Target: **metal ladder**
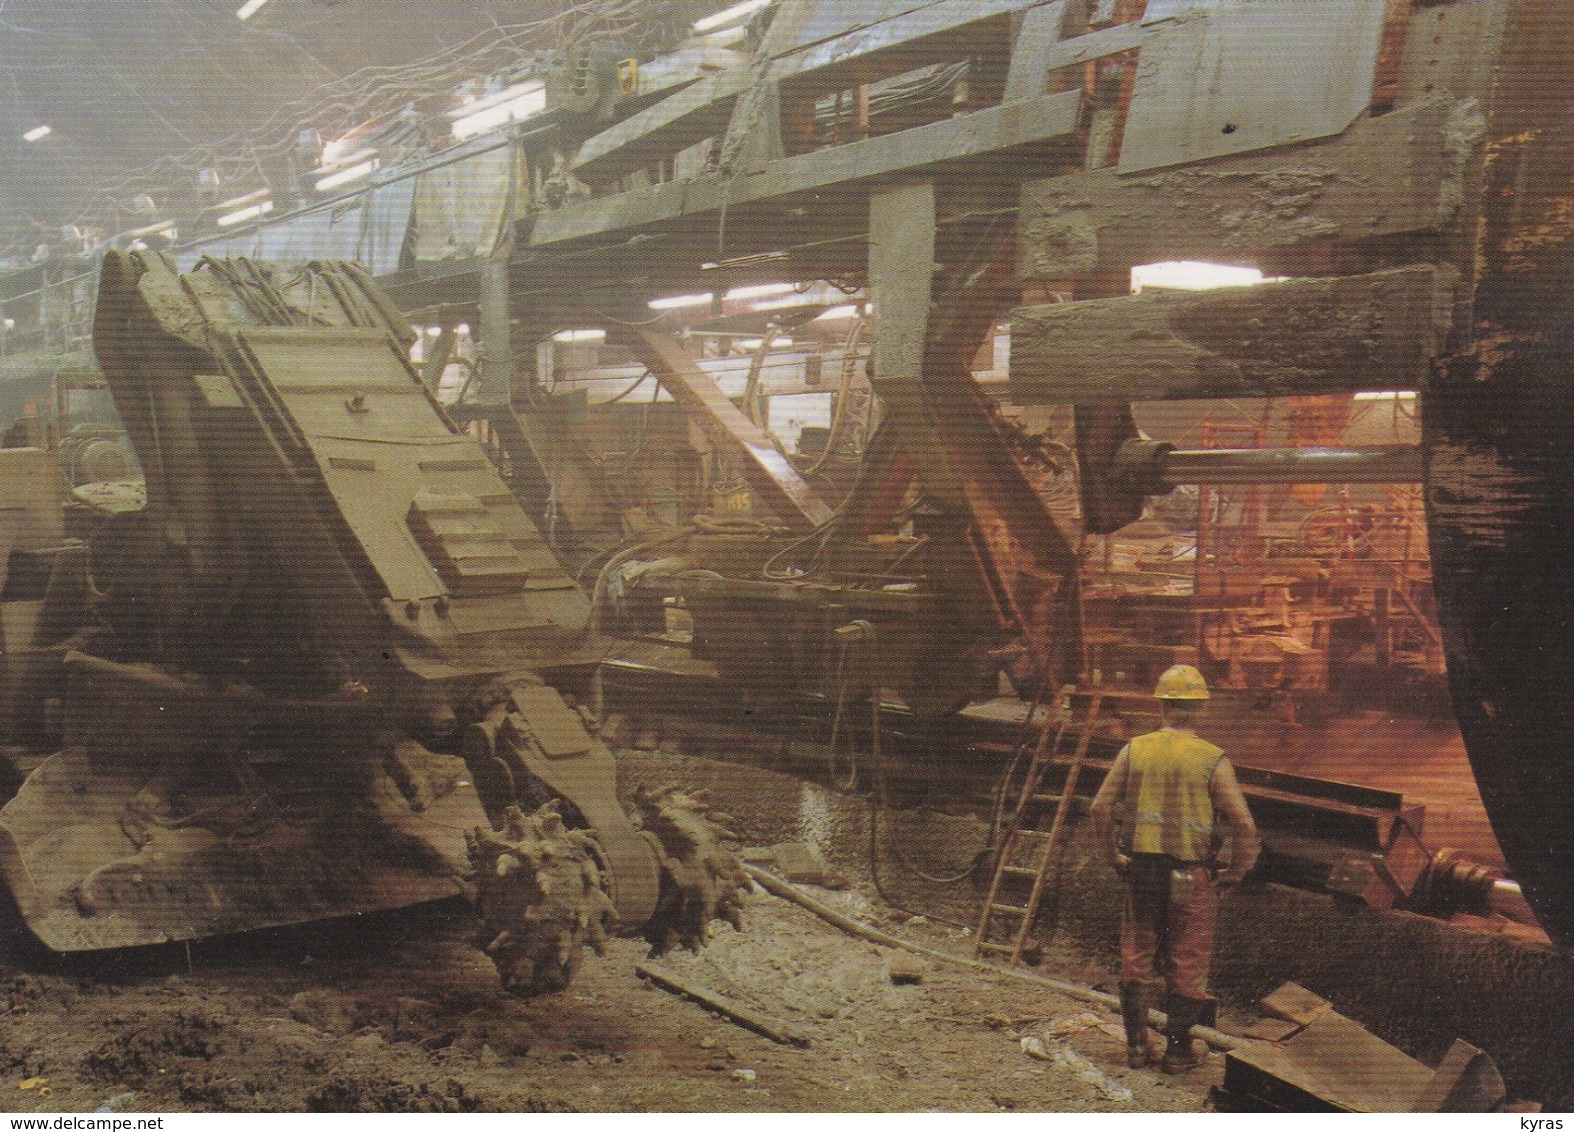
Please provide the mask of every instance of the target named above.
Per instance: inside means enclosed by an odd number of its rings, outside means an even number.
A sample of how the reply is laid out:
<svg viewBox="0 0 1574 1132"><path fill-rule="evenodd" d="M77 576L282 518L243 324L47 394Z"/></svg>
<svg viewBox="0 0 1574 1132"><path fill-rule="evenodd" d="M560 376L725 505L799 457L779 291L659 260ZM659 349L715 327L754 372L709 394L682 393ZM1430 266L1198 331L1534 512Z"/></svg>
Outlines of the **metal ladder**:
<svg viewBox="0 0 1574 1132"><path fill-rule="evenodd" d="M1059 795L1040 792L1044 774L1075 722L1071 706L1077 689L1068 688L1062 692L1064 709L1043 725L1006 831L974 941L974 959L990 953L1006 954L1008 965L1018 965L1058 856L1060 842L1084 760L1106 696L1097 686L1086 693L1089 697L1063 787ZM1026 904L1012 904L1003 900L1003 890L1009 881L1032 881ZM1035 827L1042 818L1041 806L1055 802L1055 810L1048 832ZM1009 932L1010 943L990 937L997 927Z"/></svg>

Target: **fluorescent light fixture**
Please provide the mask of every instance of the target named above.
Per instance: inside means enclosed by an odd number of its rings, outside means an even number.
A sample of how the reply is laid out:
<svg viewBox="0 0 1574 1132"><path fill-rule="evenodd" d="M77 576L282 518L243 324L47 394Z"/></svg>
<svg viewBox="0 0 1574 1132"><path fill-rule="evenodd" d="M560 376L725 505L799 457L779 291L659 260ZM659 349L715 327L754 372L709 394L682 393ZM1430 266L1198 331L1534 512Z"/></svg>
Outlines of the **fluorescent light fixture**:
<svg viewBox="0 0 1574 1132"><path fill-rule="evenodd" d="M655 299L648 302L648 307L653 310L662 311L709 305L713 299L712 293L708 293L675 296Z"/></svg>
<svg viewBox="0 0 1574 1132"><path fill-rule="evenodd" d="M604 329L576 329L557 332L552 337L555 342L564 343L597 342L605 339L606 333Z"/></svg>
<svg viewBox="0 0 1574 1132"><path fill-rule="evenodd" d="M274 203L270 200L266 200L241 208L218 217L215 223L221 227L227 227L260 217L272 211Z"/></svg>
<svg viewBox="0 0 1574 1132"><path fill-rule="evenodd" d="M1368 391L1355 393L1353 400L1358 401L1403 400L1413 400L1417 397L1415 391Z"/></svg>
<svg viewBox="0 0 1574 1132"><path fill-rule="evenodd" d="M847 304L829 308L811 321L833 321L857 317L860 309L854 304Z"/></svg>
<svg viewBox="0 0 1574 1132"><path fill-rule="evenodd" d="M176 221L168 220L121 233L122 236L135 239L151 235L166 235L173 239L176 235Z"/></svg>
<svg viewBox="0 0 1574 1132"><path fill-rule="evenodd" d="M744 300L792 292L796 289L792 283L772 283L739 287L728 290L725 294L725 300Z"/></svg>
<svg viewBox="0 0 1574 1132"><path fill-rule="evenodd" d="M237 18L244 21L248 19L263 7L269 0L246 0L236 12Z"/></svg>
<svg viewBox="0 0 1574 1132"><path fill-rule="evenodd" d="M39 140L48 135L52 132L52 128L46 124L42 124L28 130L22 135L24 140L30 142Z"/></svg>
<svg viewBox="0 0 1574 1132"><path fill-rule="evenodd" d="M463 139L501 128L511 122L521 120L543 112L547 106L545 84L535 80L509 87L497 94L449 112L454 119L450 133L454 139Z"/></svg>
<svg viewBox="0 0 1574 1132"><path fill-rule="evenodd" d="M369 154L354 164L346 165L317 179L314 183L315 191L325 192L363 178L376 171L379 166L378 157Z"/></svg>
<svg viewBox="0 0 1574 1132"><path fill-rule="evenodd" d="M764 342L762 338L741 339L737 344L741 348L748 350L758 350ZM779 337L771 339L771 348L789 347L793 346L793 339L785 337Z"/></svg>
<svg viewBox="0 0 1574 1132"><path fill-rule="evenodd" d="M747 27L743 24L707 34L702 37L704 43L710 47L722 48L729 47L744 40L748 33Z"/></svg>
<svg viewBox="0 0 1574 1132"><path fill-rule="evenodd" d="M703 33L727 26L769 5L773 0L745 0L739 3L694 22L691 26L696 33Z"/></svg>
<svg viewBox="0 0 1574 1132"><path fill-rule="evenodd" d="M750 307L750 311L766 311L807 306L812 304L812 300L805 295L796 294L786 297L766 300L754 303Z"/></svg>
<svg viewBox="0 0 1574 1132"><path fill-rule="evenodd" d="M356 160L363 156L372 154L371 150L358 150L351 148L356 144L358 139L348 136L324 142L321 146L318 162L321 170L336 169L349 161Z"/></svg>
<svg viewBox="0 0 1574 1132"><path fill-rule="evenodd" d="M1265 281L1262 272L1258 269L1194 261L1170 261L1159 263L1134 266L1131 271L1132 289L1138 293L1149 287L1195 290L1256 284Z"/></svg>
<svg viewBox="0 0 1574 1132"><path fill-rule="evenodd" d="M231 210L258 203L269 198L271 190L264 188L220 202L216 207L220 209L227 209Z"/></svg>

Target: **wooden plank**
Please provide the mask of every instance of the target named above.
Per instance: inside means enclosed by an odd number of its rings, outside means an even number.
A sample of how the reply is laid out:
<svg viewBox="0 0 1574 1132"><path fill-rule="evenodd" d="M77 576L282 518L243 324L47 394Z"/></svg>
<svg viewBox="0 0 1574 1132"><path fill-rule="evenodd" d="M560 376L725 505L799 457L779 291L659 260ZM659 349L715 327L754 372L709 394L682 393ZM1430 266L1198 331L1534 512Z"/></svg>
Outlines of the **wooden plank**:
<svg viewBox="0 0 1574 1132"><path fill-rule="evenodd" d="M1431 1079L1411 1107L1412 1112L1496 1112L1506 1098L1506 1088L1501 1074L1489 1055L1464 1041L1456 1039Z"/></svg>
<svg viewBox="0 0 1574 1132"><path fill-rule="evenodd" d="M743 472L752 489L785 520L799 526L816 527L829 520L833 511L816 495L774 443L767 432L751 420L723 393L712 378L667 334L634 326L623 336L643 364L648 367L673 397L723 448L741 458Z"/></svg>
<svg viewBox="0 0 1574 1132"><path fill-rule="evenodd" d="M933 48L946 49L976 33L975 24L1036 5L1043 0L937 0L869 25L854 24L841 34L798 48L772 62L772 79L811 78L822 86L847 85L909 70L937 60ZM856 10L841 0L828 0L836 9Z"/></svg>
<svg viewBox="0 0 1574 1132"><path fill-rule="evenodd" d="M1261 252L1319 241L1348 241L1401 232L1439 229L1453 218L1463 198L1480 117L1473 101L1438 98L1358 122L1340 135L1323 141L1244 154L1142 175L1126 175L1110 169L1027 182L1023 190L1019 274L1025 279L1059 281L1161 260L1182 259L1239 262Z"/></svg>
<svg viewBox="0 0 1574 1132"><path fill-rule="evenodd" d="M1106 404L1157 399L1286 395L1419 388L1439 347L1439 330L1446 322L1452 291L1447 272L1425 265L1356 276L1301 280L1198 292L1175 292L1020 308L1013 312L1010 367L1012 395L1028 404Z"/></svg>
<svg viewBox="0 0 1574 1132"><path fill-rule="evenodd" d="M963 30L976 23L1024 7L1035 8L1036 0L939 0L869 26L856 25L843 34L779 58L763 71L741 67L708 77L613 126L583 143L574 163L575 174L588 179L611 179L725 130L727 118L740 96L756 81L777 82L785 78L834 85L910 69L927 61L926 48L944 53L946 40L936 38ZM1065 0L1057 0L1048 6L1058 12ZM858 73L841 76L851 66Z"/></svg>
<svg viewBox="0 0 1574 1132"><path fill-rule="evenodd" d="M1067 0L1056 0L1030 9L1022 14L1022 27L1017 27L1017 40L1011 47L1011 65L1006 70L1006 103L1021 98L1032 98L1048 89L1050 71L1045 60L1058 43L1066 23Z"/></svg>
<svg viewBox="0 0 1574 1132"><path fill-rule="evenodd" d="M611 179L723 131L736 99L749 85L752 73L742 68L715 74L630 117L587 140L580 149L574 163L575 174L586 179Z"/></svg>
<svg viewBox="0 0 1574 1132"><path fill-rule="evenodd" d="M1255 1022L1243 1031L1243 1036L1273 1042L1282 1041L1299 1031L1300 1027L1294 1023L1279 1018L1264 1018Z"/></svg>
<svg viewBox="0 0 1574 1132"><path fill-rule="evenodd" d="M1262 1007L1272 1015L1303 1027L1320 1017L1332 1008L1331 1002L1293 982L1287 982L1261 1000Z"/></svg>
<svg viewBox="0 0 1574 1132"><path fill-rule="evenodd" d="M1063 68L1077 66L1141 47L1151 31L1148 26L1139 22L1122 24L1059 41L1043 52L1031 66L1031 72L1042 76L1041 81L1047 81L1048 76ZM1017 67L1017 59L1013 56L1012 66ZM1041 84L1033 93L1041 92L1043 88Z"/></svg>
<svg viewBox="0 0 1574 1132"><path fill-rule="evenodd" d="M684 217L712 214L754 203L976 160L990 155L1075 137L1082 94L1072 91L995 106L932 124L775 161L750 177L736 178L713 176L574 203L539 214L528 243L535 248L647 226ZM991 166L991 174L1010 175L1012 170Z"/></svg>
<svg viewBox="0 0 1574 1132"><path fill-rule="evenodd" d="M1321 1112L1405 1112L1433 1076L1426 1067L1342 1015L1330 1010L1307 1026L1295 1039L1278 1045L1250 1044L1228 1052L1223 1087L1227 1093L1259 1100L1286 1111Z"/></svg>
<svg viewBox="0 0 1574 1132"><path fill-rule="evenodd" d="M691 999L703 1006L719 1013L735 1023L778 1043L800 1047L808 1047L812 1040L807 1033L784 1022L780 1022L709 989L684 979L669 969L649 961L636 964L636 974L665 989Z"/></svg>

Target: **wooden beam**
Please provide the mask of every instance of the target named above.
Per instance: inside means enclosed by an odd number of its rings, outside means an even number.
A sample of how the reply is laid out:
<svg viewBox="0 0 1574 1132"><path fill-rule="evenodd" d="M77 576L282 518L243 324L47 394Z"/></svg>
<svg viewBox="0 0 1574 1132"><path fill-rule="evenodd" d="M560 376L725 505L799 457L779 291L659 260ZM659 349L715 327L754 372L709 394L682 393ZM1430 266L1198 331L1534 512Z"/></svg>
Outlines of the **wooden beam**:
<svg viewBox="0 0 1574 1132"><path fill-rule="evenodd" d="M869 271L874 310L875 358L875 380L883 382L918 382L922 367L935 262L936 202L934 183L924 181L879 191L871 197L870 214Z"/></svg>
<svg viewBox="0 0 1574 1132"><path fill-rule="evenodd" d="M1426 265L1357 276L1307 279L1196 292L1151 293L1119 298L1017 308L1012 317L1010 374L1013 396L1027 404L1095 404L1181 398L1296 395L1419 388L1451 317L1452 272Z"/></svg>
<svg viewBox="0 0 1574 1132"><path fill-rule="evenodd" d="M781 55L763 66L730 70L707 77L585 141L574 161L575 174L588 179L610 179L724 131L735 104L751 85L777 83L785 79L817 89L863 82L897 70L906 70L956 51L952 37L979 22L1026 8L1026 18L1042 25L1042 13L1050 10L1057 31L1064 0L939 0L869 25L857 23L830 38L791 48L780 35L773 46ZM1042 82L1023 96L1044 93ZM1071 62L1081 61L1087 50L1080 47ZM788 27L785 11L775 23Z"/></svg>
<svg viewBox="0 0 1574 1132"><path fill-rule="evenodd" d="M1074 138L1081 104L1081 92L1073 91L1017 101L919 127L775 161L752 175L739 178L712 176L563 205L537 216L528 242L532 248L603 235L771 200L972 162L989 156ZM991 175L1026 175L1032 165L1024 160L1010 168L991 166Z"/></svg>
<svg viewBox="0 0 1574 1132"><path fill-rule="evenodd" d="M1025 11L1012 51L1004 89L1004 100L1008 101L1035 96L1046 92L1051 68L1050 57L1061 41L1067 13L1067 0L1055 0Z"/></svg>
<svg viewBox="0 0 1574 1132"><path fill-rule="evenodd" d="M1022 198L1020 275L1025 279L1059 281L1158 260L1193 259L1240 263L1259 252L1317 241L1351 241L1403 232L1436 230L1449 224L1461 205L1482 119L1473 101L1439 98L1354 124L1347 132L1325 141L1224 158L1144 175L1123 175L1112 169L1026 182Z"/></svg>
<svg viewBox="0 0 1574 1132"><path fill-rule="evenodd" d="M669 991L691 999L705 1008L715 1011L741 1027L759 1034L779 1044L808 1047L813 1040L807 1033L787 1023L779 1021L707 988L679 976L675 971L646 960L636 965L636 974Z"/></svg>
<svg viewBox="0 0 1574 1132"><path fill-rule="evenodd" d="M831 519L832 511L810 488L763 428L753 422L730 400L711 377L668 334L636 326L618 334L673 397L721 448L740 458L742 470L751 487L785 521L799 527L816 527Z"/></svg>
<svg viewBox="0 0 1574 1132"><path fill-rule="evenodd" d="M869 270L875 347L872 380L921 484L941 502L964 514L968 505L959 470L953 467L928 405L922 377L935 265L936 203L934 183L926 181L877 191L870 198Z"/></svg>
<svg viewBox="0 0 1574 1132"><path fill-rule="evenodd" d="M835 34L788 47L770 66L771 78L814 81L821 89L843 88L940 61L960 48L965 51L970 39L978 33L977 24L1037 6L1044 0L931 0L892 17L871 23L861 23L859 7L840 0L823 0L818 7L844 22Z"/></svg>
<svg viewBox="0 0 1574 1132"><path fill-rule="evenodd" d="M607 179L616 177L724 131L736 99L750 84L752 76L747 68L736 68L704 79L588 139L581 147L574 163L574 174L587 179Z"/></svg>

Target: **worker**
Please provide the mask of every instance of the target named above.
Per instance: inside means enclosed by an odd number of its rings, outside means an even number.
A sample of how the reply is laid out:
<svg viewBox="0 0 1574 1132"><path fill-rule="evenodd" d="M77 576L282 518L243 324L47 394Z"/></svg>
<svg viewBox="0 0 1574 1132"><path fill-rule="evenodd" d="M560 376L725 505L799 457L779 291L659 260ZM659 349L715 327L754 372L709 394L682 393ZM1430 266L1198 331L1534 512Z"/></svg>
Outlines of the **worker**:
<svg viewBox="0 0 1574 1132"><path fill-rule="evenodd" d="M1126 890L1121 938L1121 1000L1130 1067L1142 1069L1155 1061L1147 1030L1147 1011L1162 979L1167 1043L1161 1066L1165 1073L1184 1073L1201 1063L1190 1036L1193 1026L1212 1022L1214 1004L1206 990L1220 891L1238 883L1252 867L1260 848L1257 832L1231 765L1220 748L1198 737L1194 729L1210 695L1202 674L1190 665L1175 665L1162 674L1155 692L1163 713L1161 729L1133 739L1120 751L1091 807L1096 844L1123 879ZM1221 864L1220 853L1228 840L1228 864Z"/></svg>

